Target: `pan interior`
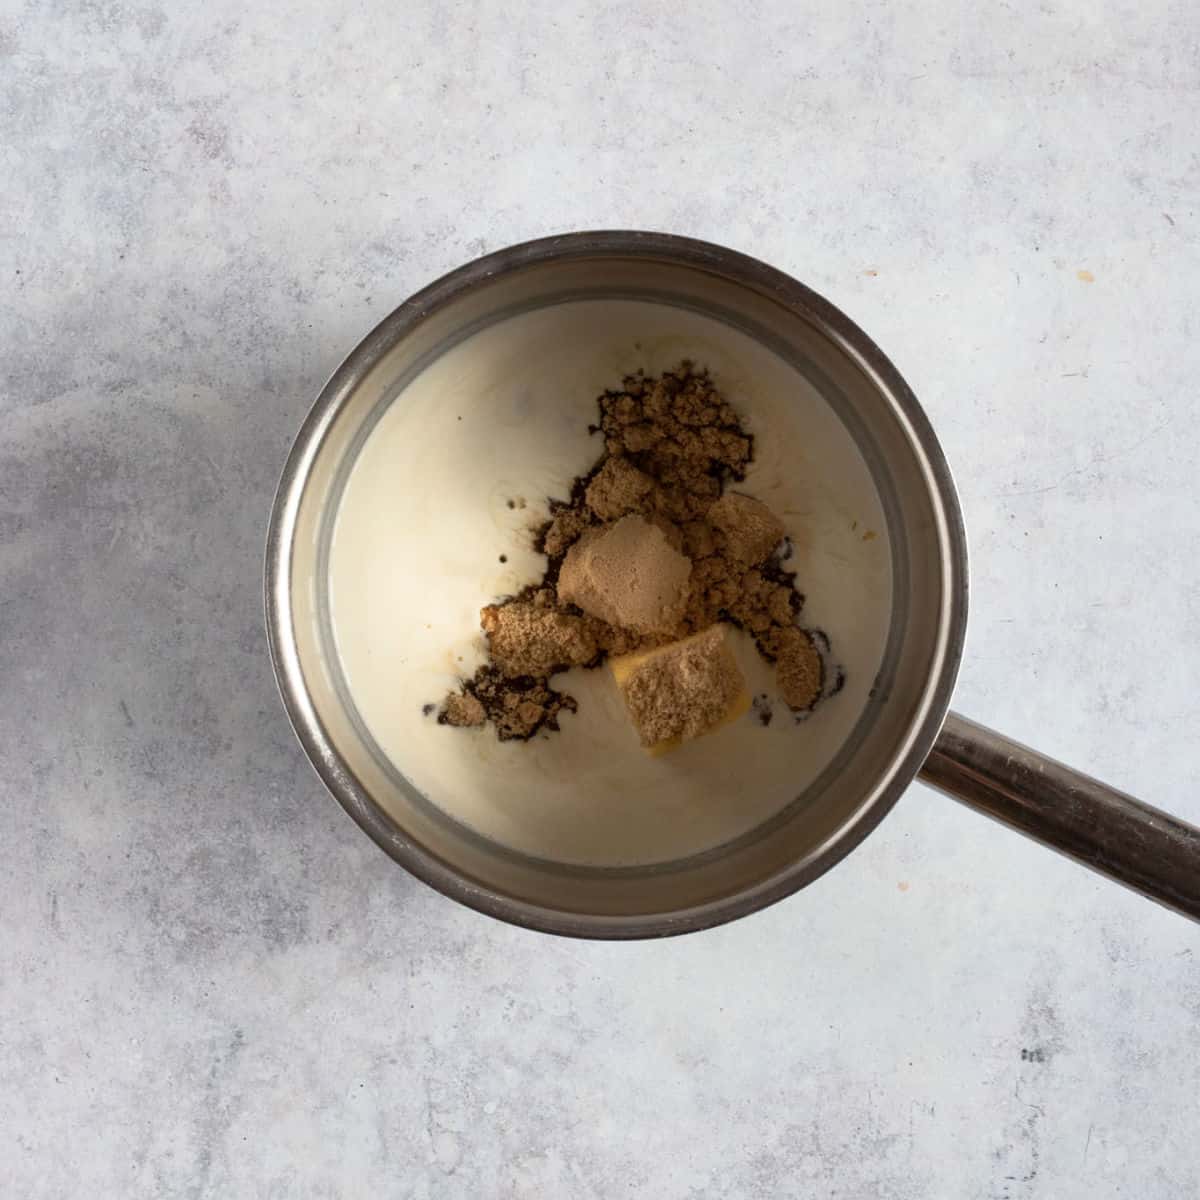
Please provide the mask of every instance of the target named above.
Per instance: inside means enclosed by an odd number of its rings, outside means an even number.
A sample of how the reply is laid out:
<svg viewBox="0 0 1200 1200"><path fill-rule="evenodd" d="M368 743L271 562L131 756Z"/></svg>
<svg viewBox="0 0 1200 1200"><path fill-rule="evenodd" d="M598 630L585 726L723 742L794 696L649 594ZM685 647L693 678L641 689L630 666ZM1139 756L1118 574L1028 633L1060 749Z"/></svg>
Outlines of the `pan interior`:
<svg viewBox="0 0 1200 1200"><path fill-rule="evenodd" d="M732 281L676 265L615 259L536 264L446 302L393 346L380 348L369 372L355 383L317 449L300 508L291 587L306 690L341 763L395 838L468 882L523 905L616 918L666 916L774 883L782 872L809 869L843 840L849 846L873 823L872 807L901 764L940 652L936 621L947 591L935 540L938 516L904 422L861 363L809 320ZM481 661L478 607L541 577L529 531L600 453L600 439L588 434L598 392L638 367L655 374L686 358L709 368L756 438L755 462L741 490L760 497L783 517L793 542L805 622L828 633L846 687L800 724L777 702L770 726L750 720L656 760L641 752L606 671L571 671L557 682L580 702L561 730L526 743L498 743L491 731L440 727L427 710ZM740 634L739 656L754 691L773 694L769 669Z"/></svg>
<svg viewBox="0 0 1200 1200"><path fill-rule="evenodd" d="M882 506L862 454L820 393L798 370L746 334L708 316L657 302L580 298L506 317L460 341L382 404L332 510L327 585L333 654L343 687L378 755L443 813L514 851L567 864L624 868L685 859L746 835L803 796L849 742L883 661L892 612L891 553ZM555 682L579 701L579 712L527 743L498 741L491 729L459 730L439 725L429 710L481 662L479 606L540 580L544 559L531 548L531 530L548 519L547 497L566 497L573 479L593 465L603 441L587 431L597 418L596 394L640 366L654 375L686 358L708 367L756 436L757 454L741 490L758 497L783 517L794 546L793 565L807 600L804 619L826 632L845 673L845 688L801 723L779 702L765 726L752 714L722 732L657 758L641 751L608 670L573 669ZM774 696L773 672L741 632L732 639L754 694Z"/></svg>

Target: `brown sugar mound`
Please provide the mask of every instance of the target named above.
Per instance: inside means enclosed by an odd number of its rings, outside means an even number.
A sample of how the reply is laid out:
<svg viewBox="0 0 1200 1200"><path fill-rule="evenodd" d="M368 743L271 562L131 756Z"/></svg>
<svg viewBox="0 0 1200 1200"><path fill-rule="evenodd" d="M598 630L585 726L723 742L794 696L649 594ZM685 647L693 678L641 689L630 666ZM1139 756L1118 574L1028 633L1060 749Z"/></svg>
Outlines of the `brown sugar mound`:
<svg viewBox="0 0 1200 1200"><path fill-rule="evenodd" d="M597 660L599 649L593 631L581 617L528 601L517 600L504 604L486 606L481 612L481 625L486 637L491 660L506 677L524 676L545 677L574 665L581 665Z"/></svg>
<svg viewBox="0 0 1200 1200"><path fill-rule="evenodd" d="M526 676L515 678L505 676L494 667L484 666L470 680L464 682L462 691L448 695L438 719L442 725L481 725L485 720L492 724L500 740L526 740L543 728L558 731L558 714L563 711L576 712L577 704L573 698L550 688L545 680ZM475 719L482 709L483 719Z"/></svg>
<svg viewBox="0 0 1200 1200"><path fill-rule="evenodd" d="M695 636L651 651L625 672L613 663L623 698L643 746L648 747L688 740L711 730L732 714L739 699L745 696L744 679L726 642L724 626L715 626Z"/></svg>
<svg viewBox="0 0 1200 1200"><path fill-rule="evenodd" d="M706 521L724 535L726 555L746 564L753 564L766 559L785 537L785 527L777 516L762 502L740 493L726 492L709 508Z"/></svg>
<svg viewBox="0 0 1200 1200"><path fill-rule="evenodd" d="M655 510L676 523L703 516L720 494L724 479L742 480L752 456L752 439L742 428L736 413L715 388L707 372L696 372L688 362L656 379L639 374L625 378L622 391L608 393L600 399L601 414L600 427L609 457L623 457L657 484Z"/></svg>
<svg viewBox="0 0 1200 1200"><path fill-rule="evenodd" d="M585 533L567 552L557 580L558 599L578 606L586 613L616 627L630 629L643 634L668 633L677 627L687 600L691 561L670 545L662 529L631 513L612 525Z"/></svg>
<svg viewBox="0 0 1200 1200"><path fill-rule="evenodd" d="M463 727L473 727L485 724L487 719L487 712L482 703L473 694L465 693L452 693L446 699L441 719L444 724Z"/></svg>
<svg viewBox="0 0 1200 1200"><path fill-rule="evenodd" d="M823 661L811 635L803 629L793 626L774 631L770 643L777 661L776 678L782 698L792 709L803 712L812 708L820 697L825 685L825 670Z"/></svg>
<svg viewBox="0 0 1200 1200"><path fill-rule="evenodd" d="M629 460L622 457L608 457L587 486L584 495L586 506L600 521L615 521L629 513L640 513L653 508L652 500L656 485L652 478L636 468Z"/></svg>
<svg viewBox="0 0 1200 1200"><path fill-rule="evenodd" d="M592 513L585 508L570 507L563 505L558 505L555 514L541 534L541 549L552 560L561 558L575 541L594 525Z"/></svg>
<svg viewBox="0 0 1200 1200"><path fill-rule="evenodd" d="M747 631L766 660L775 662L780 696L800 715L841 684L841 672L828 672L818 642L798 624L803 600L778 552L786 532L780 519L761 501L726 488L742 480L753 455L753 439L708 375L686 362L656 378L638 372L598 398L599 422L591 429L604 437L604 452L592 470L574 481L569 499L550 501L550 519L537 532L533 546L548 557L543 579L517 596L486 606L480 616L491 662L444 701L439 720L448 724L479 724L479 706L502 739L530 737L541 729L557 729L557 713L575 708L575 700L549 687L549 677L572 666L594 667L607 658L639 653L701 632L724 620Z"/></svg>

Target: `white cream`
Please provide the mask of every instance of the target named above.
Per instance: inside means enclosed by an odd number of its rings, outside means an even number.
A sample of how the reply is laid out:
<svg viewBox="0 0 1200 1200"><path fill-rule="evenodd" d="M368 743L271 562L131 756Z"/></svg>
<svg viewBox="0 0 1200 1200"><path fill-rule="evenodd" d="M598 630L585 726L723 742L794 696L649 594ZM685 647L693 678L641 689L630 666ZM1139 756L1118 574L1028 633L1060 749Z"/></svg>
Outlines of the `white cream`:
<svg viewBox="0 0 1200 1200"><path fill-rule="evenodd" d="M512 318L474 335L430 366L395 399L368 438L352 471L336 517L328 581L336 643L351 694L367 727L389 758L435 805L490 838L529 854L592 865L628 865L670 860L713 847L754 828L799 795L833 758L862 712L881 660L891 611L891 560L882 511L870 475L854 443L818 392L788 364L749 338L709 318L659 304L605 300L565 304ZM826 631L846 672L846 688L798 725L780 702L768 728L750 714L736 724L658 759L641 751L608 671L572 670L555 681L579 701L578 714L562 716L562 733L545 733L527 743L499 743L491 729L462 730L438 725L421 707L437 703L484 660L479 607L540 578L544 560L531 549L530 529L546 519L546 497L566 495L572 479L590 467L603 449L600 436L589 436L599 392L639 366L655 374L687 357L709 368L756 438L756 458L742 490L763 500L783 519L797 550L791 564L807 599L803 621ZM774 692L772 673L740 633L733 643L752 692Z"/></svg>

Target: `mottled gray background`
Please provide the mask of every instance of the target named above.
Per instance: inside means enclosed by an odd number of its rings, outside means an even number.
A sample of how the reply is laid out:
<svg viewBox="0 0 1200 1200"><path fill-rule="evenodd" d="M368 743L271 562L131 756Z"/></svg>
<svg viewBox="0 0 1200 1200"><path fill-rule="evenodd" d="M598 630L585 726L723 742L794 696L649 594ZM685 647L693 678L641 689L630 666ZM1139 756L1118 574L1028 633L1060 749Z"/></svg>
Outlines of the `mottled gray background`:
<svg viewBox="0 0 1200 1200"><path fill-rule="evenodd" d="M364 331L415 288L485 249L569 227L637 226L709 237L765 258L822 290L875 334L925 400L956 467L973 541L975 602L959 707L1195 820L1200 612L1195 405L1200 366L1200 15L1191 0L1045 3L651 4L52 3L0 1L0 917L0 1195L6 1197L841 1197L1172 1200L1200 1193L1200 940L1196 928L916 786L860 852L803 894L740 924L666 944L594 945L554 940L488 922L412 882L359 833L323 791L289 732L270 676L261 624L260 565L267 508L290 438L327 373Z"/></svg>

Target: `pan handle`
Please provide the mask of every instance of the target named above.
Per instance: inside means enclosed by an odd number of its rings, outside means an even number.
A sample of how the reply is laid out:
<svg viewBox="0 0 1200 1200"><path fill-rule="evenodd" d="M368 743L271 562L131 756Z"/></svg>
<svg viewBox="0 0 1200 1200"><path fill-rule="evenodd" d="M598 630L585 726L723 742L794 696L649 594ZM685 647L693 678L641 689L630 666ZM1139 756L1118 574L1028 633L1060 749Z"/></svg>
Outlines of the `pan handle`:
<svg viewBox="0 0 1200 1200"><path fill-rule="evenodd" d="M923 781L1020 832L1190 918L1200 921L1200 829L951 712L919 774Z"/></svg>

